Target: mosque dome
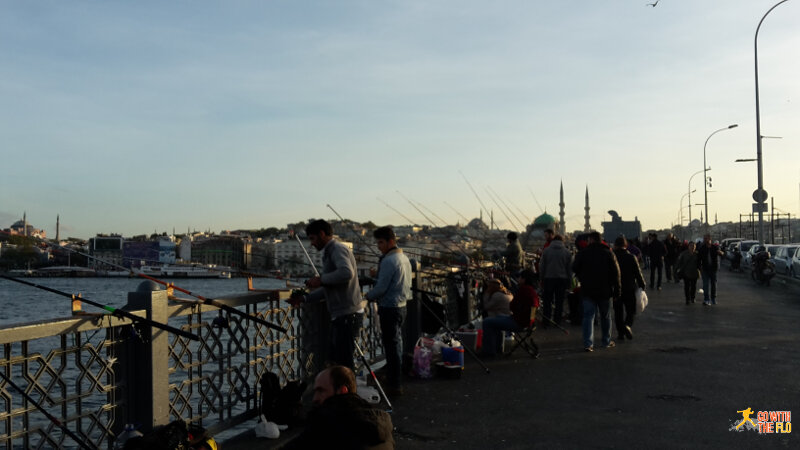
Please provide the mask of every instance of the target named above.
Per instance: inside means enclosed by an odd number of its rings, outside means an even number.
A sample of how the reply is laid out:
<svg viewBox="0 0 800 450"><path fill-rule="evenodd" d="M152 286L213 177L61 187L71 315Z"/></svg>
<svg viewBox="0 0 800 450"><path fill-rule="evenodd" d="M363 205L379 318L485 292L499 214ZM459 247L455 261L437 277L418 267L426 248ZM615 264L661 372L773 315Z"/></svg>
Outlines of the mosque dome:
<svg viewBox="0 0 800 450"><path fill-rule="evenodd" d="M546 228L551 227L556 224L556 218L546 213L543 214L535 218L533 224L534 228Z"/></svg>

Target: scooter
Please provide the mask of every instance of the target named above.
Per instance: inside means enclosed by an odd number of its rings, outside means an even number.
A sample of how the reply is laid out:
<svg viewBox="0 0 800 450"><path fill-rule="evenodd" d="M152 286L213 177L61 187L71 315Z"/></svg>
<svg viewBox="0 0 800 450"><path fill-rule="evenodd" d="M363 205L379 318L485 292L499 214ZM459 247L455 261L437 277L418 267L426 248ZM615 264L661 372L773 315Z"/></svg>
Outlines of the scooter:
<svg viewBox="0 0 800 450"><path fill-rule="evenodd" d="M753 256L753 260L752 278L759 284L767 286L770 284L770 280L775 276L775 268L774 264L770 259L770 253L765 250L761 250Z"/></svg>

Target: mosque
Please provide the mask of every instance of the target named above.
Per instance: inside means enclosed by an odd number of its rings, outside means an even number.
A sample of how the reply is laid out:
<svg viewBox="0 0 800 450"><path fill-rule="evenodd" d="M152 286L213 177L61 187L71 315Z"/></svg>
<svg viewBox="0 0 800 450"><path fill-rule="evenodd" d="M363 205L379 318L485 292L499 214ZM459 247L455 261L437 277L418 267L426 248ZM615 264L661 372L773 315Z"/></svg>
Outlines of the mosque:
<svg viewBox="0 0 800 450"><path fill-rule="evenodd" d="M11 235L16 235L29 237L33 237L41 239L46 239L46 234L45 230L36 228L27 222L26 213L23 213L23 219L12 224L10 228L3 230Z"/></svg>
<svg viewBox="0 0 800 450"><path fill-rule="evenodd" d="M563 235L568 240L572 239L571 233L566 232L563 181L560 186L559 220L546 212L535 218L532 224L528 225L526 231L521 240L523 246L532 249L539 249L545 241L544 231L551 228L555 233ZM618 235L623 234L629 238L641 236L641 225L637 218L633 221L623 221L619 215L613 210L608 212L613 217L611 221L601 223L603 239L611 243ZM585 192L584 220L583 233L591 232L590 219L589 193L587 186Z"/></svg>

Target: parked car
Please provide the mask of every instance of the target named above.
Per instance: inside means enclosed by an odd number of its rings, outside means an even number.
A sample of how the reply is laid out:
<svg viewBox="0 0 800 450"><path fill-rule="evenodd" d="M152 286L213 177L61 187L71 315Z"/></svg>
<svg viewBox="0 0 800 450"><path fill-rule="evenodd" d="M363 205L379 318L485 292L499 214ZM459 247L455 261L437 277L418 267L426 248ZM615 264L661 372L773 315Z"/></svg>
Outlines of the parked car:
<svg viewBox="0 0 800 450"><path fill-rule="evenodd" d="M724 238L720 243L720 248L725 254L725 258L732 261L732 256L733 244L743 240L742 238Z"/></svg>
<svg viewBox="0 0 800 450"><path fill-rule="evenodd" d="M792 258L792 266L790 270L790 274L794 277L800 278L800 247L795 252Z"/></svg>
<svg viewBox="0 0 800 450"><path fill-rule="evenodd" d="M789 276L794 276L794 271L792 265L792 261L793 257L800 245L794 244L782 245L777 248L773 257L773 261L775 265L777 273Z"/></svg>

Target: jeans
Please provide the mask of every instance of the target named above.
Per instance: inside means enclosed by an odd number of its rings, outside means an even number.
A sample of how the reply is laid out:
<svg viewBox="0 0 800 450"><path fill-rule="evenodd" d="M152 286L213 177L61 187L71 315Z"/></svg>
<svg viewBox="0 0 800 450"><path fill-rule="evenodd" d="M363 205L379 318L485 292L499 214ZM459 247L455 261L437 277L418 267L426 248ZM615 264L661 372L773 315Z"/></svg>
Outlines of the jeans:
<svg viewBox="0 0 800 450"><path fill-rule="evenodd" d="M495 355L502 352L503 335L502 331L515 331L519 329L518 325L511 316L503 315L484 318L482 323L483 331L483 353L489 355Z"/></svg>
<svg viewBox="0 0 800 450"><path fill-rule="evenodd" d="M558 325L563 317L563 309L564 297L568 284L568 280L564 278L545 278L543 284L543 314L546 319L550 319ZM553 305L553 301L555 304L555 316L552 315ZM548 325L547 320L545 320L545 326Z"/></svg>
<svg viewBox="0 0 800 450"><path fill-rule="evenodd" d="M707 270L701 270L703 286L704 294L704 303L716 304L716 296L717 274L717 270Z"/></svg>
<svg viewBox="0 0 800 450"><path fill-rule="evenodd" d="M650 286L655 286L656 288L660 288L662 283L663 258L651 258L650 269ZM657 279L657 285L655 282L656 277L655 277L657 271L658 276Z"/></svg>
<svg viewBox="0 0 800 450"><path fill-rule="evenodd" d="M355 313L338 317L333 320L331 325L330 360L335 363L339 364L354 370L355 368L353 357L355 349L355 339L359 336L363 321L363 313Z"/></svg>
<svg viewBox="0 0 800 450"><path fill-rule="evenodd" d="M406 317L407 310L406 307L379 307L378 310L382 343L386 359L387 377L387 385L394 388L399 387L402 379L402 365L401 367L403 347L402 342L402 325Z"/></svg>
<svg viewBox="0 0 800 450"><path fill-rule="evenodd" d="M583 311L584 311L582 324L583 328L583 333L584 347L592 347L594 339L594 319L596 310L599 308L600 319L602 338L602 345L607 346L611 340L610 329L611 331L610 306L610 299L596 300L587 297L583 297Z"/></svg>
<svg viewBox="0 0 800 450"><path fill-rule="evenodd" d="M697 278L692 279L684 277L683 279L684 287L684 291L686 303L694 302L696 294L697 286Z"/></svg>
<svg viewBox="0 0 800 450"><path fill-rule="evenodd" d="M635 291L623 293L619 299L615 299L613 303L615 315L614 319L618 333L622 337L625 333L625 325L632 328L636 311L636 305Z"/></svg>

